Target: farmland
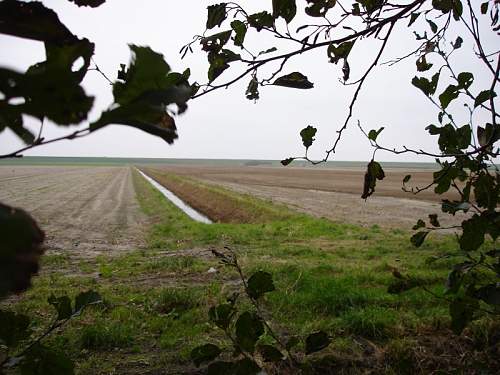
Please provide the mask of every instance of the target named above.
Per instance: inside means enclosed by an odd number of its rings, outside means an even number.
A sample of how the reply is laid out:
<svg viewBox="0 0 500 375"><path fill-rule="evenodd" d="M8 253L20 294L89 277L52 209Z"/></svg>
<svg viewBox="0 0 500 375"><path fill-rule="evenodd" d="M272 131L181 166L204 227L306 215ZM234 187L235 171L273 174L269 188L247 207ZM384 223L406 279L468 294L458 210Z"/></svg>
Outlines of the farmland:
<svg viewBox="0 0 500 375"><path fill-rule="evenodd" d="M90 309L49 341L77 361L77 372L83 374L199 373L189 359L191 348L212 341L229 351L229 344L221 332L207 322L208 309L242 287L236 271L218 263L209 250L227 246L235 251L246 275L258 270L271 272L277 289L266 297L264 306L271 325L284 336L303 335L320 329L328 332L334 339L321 358L342 373L400 373L405 369L423 373L437 369L444 371L482 367L487 372L499 364L486 329L494 323L486 317L474 323L463 337L451 337L447 303L420 288L398 296L386 293L394 270L413 275L424 281L428 290L438 295L443 291L443 281L453 260L444 258L422 267L433 256L454 252L454 236L434 236L418 250L409 244L410 227L418 218L438 209L435 201L403 196L400 191L400 174L381 187L381 196L365 202L358 197L363 174L360 170L329 170L279 169L271 167L145 165L140 168L193 206L203 211L218 223L208 225L194 222L168 201L129 165L78 166L0 166L0 201L29 210L48 234L48 242L42 270L27 294L7 301L12 308L33 316L39 331L52 318L53 311L46 301L50 294L76 293L91 288L99 291L105 299L103 305ZM423 183L430 171L416 171L416 183Z"/></svg>

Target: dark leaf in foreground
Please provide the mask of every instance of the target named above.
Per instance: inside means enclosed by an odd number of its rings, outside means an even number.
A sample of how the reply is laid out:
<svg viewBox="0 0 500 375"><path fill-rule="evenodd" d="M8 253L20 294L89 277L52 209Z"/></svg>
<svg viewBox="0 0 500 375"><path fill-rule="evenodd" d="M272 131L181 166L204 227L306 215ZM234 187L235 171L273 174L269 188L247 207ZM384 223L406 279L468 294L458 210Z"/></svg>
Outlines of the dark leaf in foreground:
<svg viewBox="0 0 500 375"><path fill-rule="evenodd" d="M313 333L307 336L305 343L305 353L310 354L321 350L325 348L329 345L331 341L328 334L322 331L318 331L320 332Z"/></svg>
<svg viewBox="0 0 500 375"><path fill-rule="evenodd" d="M478 301L474 299L466 297L458 297L451 302L449 307L450 313L452 319L451 326L452 329L455 334L460 335L464 328L471 322L473 318L474 312L479 306Z"/></svg>
<svg viewBox="0 0 500 375"><path fill-rule="evenodd" d="M258 316L252 313L248 312L243 312L238 318L235 325L236 337L237 342L240 347L244 350L250 353L254 352L256 342L257 342L264 332L264 328L263 324Z"/></svg>
<svg viewBox="0 0 500 375"><path fill-rule="evenodd" d="M48 299L48 303L52 305L56 310L58 314L57 319L58 320L63 320L68 319L72 316L73 312L70 299L68 296L56 297L52 294Z"/></svg>
<svg viewBox="0 0 500 375"><path fill-rule="evenodd" d="M248 293L251 298L257 299L265 294L265 293L270 292L275 290L275 288L271 274L267 272L261 271L257 271L249 278L247 283L248 287Z"/></svg>
<svg viewBox="0 0 500 375"><path fill-rule="evenodd" d="M208 13L207 17L206 26L207 29L211 29L215 27L216 26L220 26L222 23L226 18L226 3L219 3L221 4L217 4L211 5L207 7Z"/></svg>
<svg viewBox="0 0 500 375"><path fill-rule="evenodd" d="M215 325L224 330L227 329L231 321L232 317L234 313L234 308L232 304L227 303L211 307L209 311L209 318Z"/></svg>
<svg viewBox="0 0 500 375"><path fill-rule="evenodd" d="M194 348L191 352L191 359L198 368L202 364L213 360L218 357L221 352L220 348L213 344L205 344Z"/></svg>
<svg viewBox="0 0 500 375"><path fill-rule="evenodd" d="M315 136L318 130L314 127L309 125L307 127L302 129L300 132L300 134L304 147L308 148L312 145L315 140Z"/></svg>
<svg viewBox="0 0 500 375"><path fill-rule="evenodd" d="M257 348L258 352L263 356L264 362L277 362L281 361L284 357L282 353L275 347L271 345L259 345Z"/></svg>
<svg viewBox="0 0 500 375"><path fill-rule="evenodd" d="M416 247L420 247L423 243L424 242L426 237L429 233L429 231L421 231L419 232L418 232L411 237L411 243Z"/></svg>
<svg viewBox="0 0 500 375"><path fill-rule="evenodd" d="M105 3L106 0L69 0L79 6L86 6L94 8L98 7L104 3Z"/></svg>
<svg viewBox="0 0 500 375"><path fill-rule="evenodd" d="M324 17L328 11L330 9L334 7L336 3L336 0L306 0L308 4L308 6L305 10L306 14L312 17Z"/></svg>
<svg viewBox="0 0 500 375"><path fill-rule="evenodd" d="M12 293L18 293L26 290L31 284L31 277L37 273L39 265L39 258L43 252L42 246L45 236L33 218L23 210L5 205L0 203L0 236L2 243L0 250L0 299Z"/></svg>
<svg viewBox="0 0 500 375"><path fill-rule="evenodd" d="M296 14L297 9L296 4L296 0L272 0L273 12L273 17L275 18L282 17L288 23L290 23Z"/></svg>
<svg viewBox="0 0 500 375"><path fill-rule="evenodd" d="M380 164L372 160L367 166L367 170L364 177L364 183L363 192L361 198L366 199L374 193L377 180L381 180L385 178L385 174Z"/></svg>
<svg viewBox="0 0 500 375"><path fill-rule="evenodd" d="M0 3L0 33L30 39L46 42L61 46L66 44L70 44L79 39L59 20L56 13L52 10L46 7L40 2L35 1L31 2L24 2L12 0L5 0Z"/></svg>
<svg viewBox="0 0 500 375"><path fill-rule="evenodd" d="M23 359L20 366L21 374L26 375L73 375L74 373L74 365L72 361L61 352L57 352L50 348L38 344L29 350L27 354Z"/></svg>
<svg viewBox="0 0 500 375"><path fill-rule="evenodd" d="M30 320L27 316L9 311L4 311L0 310L0 343L9 347L15 346L18 342L30 336L29 324L30 326Z"/></svg>
<svg viewBox="0 0 500 375"><path fill-rule="evenodd" d="M75 301L74 312L76 314L81 312L85 307L102 302L102 298L101 297L97 292L90 290L89 291L83 292L82 292L75 297Z"/></svg>
<svg viewBox="0 0 500 375"><path fill-rule="evenodd" d="M299 72L295 72L282 76L276 79L273 84L278 86L282 86L291 88L304 89L310 89L314 87L314 84L310 82L306 76Z"/></svg>

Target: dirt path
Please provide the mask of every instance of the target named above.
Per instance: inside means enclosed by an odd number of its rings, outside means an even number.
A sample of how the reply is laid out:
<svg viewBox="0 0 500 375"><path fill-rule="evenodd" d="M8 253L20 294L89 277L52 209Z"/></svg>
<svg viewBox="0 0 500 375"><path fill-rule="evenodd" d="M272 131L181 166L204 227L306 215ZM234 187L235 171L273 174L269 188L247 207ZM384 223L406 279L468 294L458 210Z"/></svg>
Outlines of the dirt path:
<svg viewBox="0 0 500 375"><path fill-rule="evenodd" d="M90 257L103 253L135 249L143 243L143 227L146 221L145 216L140 212L132 182L132 169L126 166L120 167L0 167L0 201L29 211L47 234L47 246L49 250L63 250L79 257Z"/></svg>

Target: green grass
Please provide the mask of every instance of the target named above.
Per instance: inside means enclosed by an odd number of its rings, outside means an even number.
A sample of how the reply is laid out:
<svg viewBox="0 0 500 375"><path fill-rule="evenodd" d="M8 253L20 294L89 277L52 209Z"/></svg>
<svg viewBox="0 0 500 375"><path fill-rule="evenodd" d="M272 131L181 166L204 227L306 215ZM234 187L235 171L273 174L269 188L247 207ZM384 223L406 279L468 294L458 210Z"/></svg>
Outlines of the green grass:
<svg viewBox="0 0 500 375"><path fill-rule="evenodd" d="M134 182L141 208L154 222L147 232L147 248L117 256L103 256L74 263L67 255L52 255L44 257L44 265L48 271L35 279L34 285L13 308L34 317L34 330L39 332L53 317L53 311L46 301L51 294L60 295L66 292L73 296L82 290L97 289L105 299L104 305L91 307L50 340L77 360L79 373L109 373L111 368L117 373L139 373L145 361L149 369L172 368L186 370L193 369L189 359L189 351L200 343L213 342L225 347L229 346L221 331L209 324L207 314L209 307L221 301L239 288L235 271L221 266L203 250L228 246L234 249L246 274L262 269L272 273L277 290L266 296L264 307L278 332L288 335L305 335L319 328L328 331L336 338L326 353L363 353L353 342L353 338L361 337L387 349L395 369L401 368L412 359L406 338L437 326L444 327L449 321L447 304L420 290L413 290L398 296L386 293L394 268L424 280L433 291L440 294L451 260L442 259L427 266L426 260L433 255L452 252L455 245L452 237L432 237L418 250L410 245L408 232L400 230L386 230L376 226L368 228L287 212L282 220L251 224L200 224L191 220L168 201L138 174L134 173ZM476 335L486 341L485 330L478 326ZM206 272L211 266L219 269L215 275ZM74 270L75 275L68 275L68 270Z"/></svg>

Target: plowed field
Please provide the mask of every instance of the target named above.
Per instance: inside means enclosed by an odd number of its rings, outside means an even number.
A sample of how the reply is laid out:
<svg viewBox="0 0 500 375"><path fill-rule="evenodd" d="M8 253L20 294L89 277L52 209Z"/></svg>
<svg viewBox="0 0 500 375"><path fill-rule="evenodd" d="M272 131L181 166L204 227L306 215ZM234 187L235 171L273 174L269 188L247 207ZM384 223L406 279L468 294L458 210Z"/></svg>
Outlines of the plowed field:
<svg viewBox="0 0 500 375"><path fill-rule="evenodd" d="M86 257L98 254L131 249L135 249L141 245L143 238L143 226L145 218L140 211L136 199L131 177L132 169L128 167L14 167L2 166L0 170L0 201L10 205L22 208L31 213L46 233L48 250L67 250L74 255Z"/></svg>

